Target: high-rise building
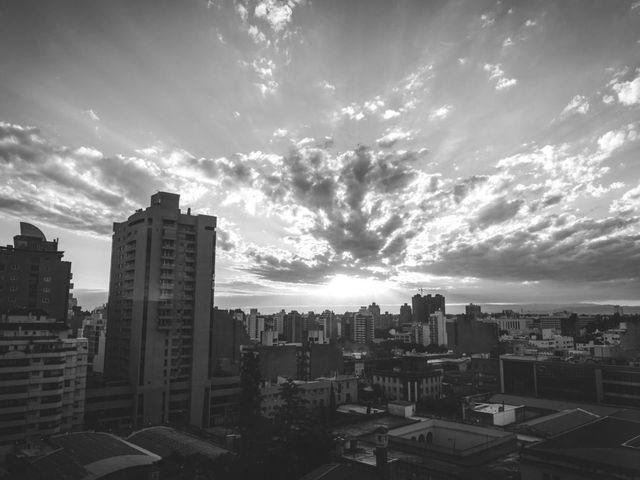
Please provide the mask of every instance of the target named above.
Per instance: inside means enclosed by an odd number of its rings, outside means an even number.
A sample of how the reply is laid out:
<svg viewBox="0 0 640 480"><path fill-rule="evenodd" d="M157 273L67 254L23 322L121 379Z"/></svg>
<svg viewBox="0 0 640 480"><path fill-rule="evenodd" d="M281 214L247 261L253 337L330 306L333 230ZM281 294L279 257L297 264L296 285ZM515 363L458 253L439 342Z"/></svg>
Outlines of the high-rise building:
<svg viewBox="0 0 640 480"><path fill-rule="evenodd" d="M216 227L216 217L180 212L178 194L160 192L152 195L150 207L138 210L125 221L114 223L108 313L105 366L105 378L128 380L134 391L134 423L155 424L172 421L201 426L209 424L210 379L212 375L211 349Z"/></svg>
<svg viewBox="0 0 640 480"><path fill-rule="evenodd" d="M66 321L69 307L69 290L74 287L70 282L72 277L71 272L71 262L61 260L64 252L58 249L58 240L47 241L45 235L36 227L28 223L20 222L20 235L14 236L14 246L0 247L0 313L6 313L13 309L38 309L47 313L48 317L60 321Z"/></svg>
<svg viewBox="0 0 640 480"><path fill-rule="evenodd" d="M104 373L104 362L106 335L106 306L96 308L92 311L90 316L83 321L81 336L88 340L88 366L90 371L100 373Z"/></svg>
<svg viewBox="0 0 640 480"><path fill-rule="evenodd" d="M374 337L374 319L372 314L367 307L361 307L359 311L353 314L351 333L351 340L357 343L369 343L373 341Z"/></svg>
<svg viewBox="0 0 640 480"><path fill-rule="evenodd" d="M286 341L292 343L303 343L303 338L304 320L301 314L294 310L288 313L284 317L284 323L283 334Z"/></svg>
<svg viewBox="0 0 640 480"><path fill-rule="evenodd" d="M412 310L411 306L406 303L400 307L399 324L407 323L411 322L412 318Z"/></svg>
<svg viewBox="0 0 640 480"><path fill-rule="evenodd" d="M381 311L380 306L373 302L373 303L369 305L368 309L371 313L373 315L374 323L374 328L384 328L380 325Z"/></svg>
<svg viewBox="0 0 640 480"><path fill-rule="evenodd" d="M476 319L480 319L482 316L481 306L470 303L471 304L465 306L465 313L468 318Z"/></svg>
<svg viewBox="0 0 640 480"><path fill-rule="evenodd" d="M446 346L448 342L446 326L446 319L441 311L437 311L429 316L429 340L431 344L442 345Z"/></svg>
<svg viewBox="0 0 640 480"><path fill-rule="evenodd" d="M69 338L70 330L66 322L48 317L43 310L17 309L0 316L0 424L0 447L22 441L28 437L50 435L82 429L84 422L85 395L87 368L87 340L83 338Z"/></svg>
<svg viewBox="0 0 640 480"><path fill-rule="evenodd" d="M442 314L446 316L445 301L445 297L439 294L433 295L429 294L425 296L417 294L412 297L412 320L416 323L427 323L430 315L438 311L442 312Z"/></svg>

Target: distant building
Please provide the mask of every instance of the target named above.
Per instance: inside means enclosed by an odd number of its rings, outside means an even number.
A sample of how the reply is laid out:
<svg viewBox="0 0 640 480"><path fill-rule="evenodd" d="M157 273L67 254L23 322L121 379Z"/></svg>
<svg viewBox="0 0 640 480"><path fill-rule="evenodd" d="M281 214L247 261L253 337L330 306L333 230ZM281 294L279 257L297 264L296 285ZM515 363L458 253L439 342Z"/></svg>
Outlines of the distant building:
<svg viewBox="0 0 640 480"><path fill-rule="evenodd" d="M469 318L474 319L478 319L482 318L482 314L481 307L482 306L471 303L470 304L465 306L465 313L468 319Z"/></svg>
<svg viewBox="0 0 640 480"><path fill-rule="evenodd" d="M357 343L362 343L364 344L372 342L374 338L374 318L371 312L366 307L362 307L358 312L354 313L351 325L351 340Z"/></svg>
<svg viewBox="0 0 640 480"><path fill-rule="evenodd" d="M386 398L393 400L401 400L413 402L418 402L424 398L439 399L442 393L442 385L443 371L439 369L430 369L410 371L399 369L385 370L380 369L372 371L372 378L373 384L379 385Z"/></svg>
<svg viewBox="0 0 640 480"><path fill-rule="evenodd" d="M87 368L87 340L83 338L69 338L70 332L66 323L47 316L45 312L36 310L15 310L0 317L0 445L14 444L31 436L41 436L52 435L81 429L84 423L85 395Z"/></svg>
<svg viewBox="0 0 640 480"><path fill-rule="evenodd" d="M283 335L286 341L290 343L303 343L304 320L301 314L296 311L291 311L284 316L284 326Z"/></svg>
<svg viewBox="0 0 640 480"><path fill-rule="evenodd" d="M426 323L428 320L430 315L438 311L442 312L443 316L446 316L445 297L439 294L433 295L429 294L425 296L417 294L412 297L412 320L416 323Z"/></svg>
<svg viewBox="0 0 640 480"><path fill-rule="evenodd" d="M516 395L581 401L633 406L640 405L640 368L627 366L607 365L592 363L572 363L540 356L501 355L500 363L501 392Z"/></svg>
<svg viewBox="0 0 640 480"><path fill-rule="evenodd" d="M296 380L295 383L298 387L302 397L306 401L305 405L310 411L319 408L328 408L330 404L331 391L333 390L336 405L340 405L350 403L357 403L358 399L358 392L357 377L346 375L339 375L331 377L322 377L315 380L307 381L300 381ZM272 384L268 383L262 386L260 390L263 399L261 404L261 408L264 415L269 418L273 417L277 410L283 403L280 393L282 384L288 379L279 376L277 383Z"/></svg>
<svg viewBox="0 0 640 480"><path fill-rule="evenodd" d="M0 314L16 309L38 309L47 313L48 317L60 321L68 321L69 299L69 290L73 288L70 262L62 260L64 252L58 249L58 240L47 241L45 235L36 227L28 223L20 222L20 235L14 236L14 245L0 246Z"/></svg>
<svg viewBox="0 0 640 480"><path fill-rule="evenodd" d="M404 323L408 323L412 321L412 311L411 306L406 303L402 305L401 304L400 311L399 320L398 320L400 324Z"/></svg>
<svg viewBox="0 0 640 480"><path fill-rule="evenodd" d="M491 352L498 345L498 326L494 323L479 322L473 319L463 318L459 318L455 321L446 323L447 333L448 347L458 353L471 354Z"/></svg>
<svg viewBox="0 0 640 480"><path fill-rule="evenodd" d="M88 318L85 318L83 322L82 331L80 336L86 338L88 342L88 368L90 372L104 373L105 344L106 340L106 307L104 306L95 309Z"/></svg>
<svg viewBox="0 0 640 480"><path fill-rule="evenodd" d="M439 345L448 345L448 338L446 326L447 321L445 316L441 311L437 311L430 315L428 323L429 331L429 343Z"/></svg>

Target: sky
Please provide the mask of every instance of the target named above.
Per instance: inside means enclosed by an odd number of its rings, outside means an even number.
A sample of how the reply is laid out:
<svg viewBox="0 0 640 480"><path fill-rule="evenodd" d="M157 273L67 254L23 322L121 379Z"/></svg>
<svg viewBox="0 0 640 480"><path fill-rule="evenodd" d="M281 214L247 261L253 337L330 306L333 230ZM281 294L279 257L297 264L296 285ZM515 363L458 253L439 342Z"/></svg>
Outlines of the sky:
<svg viewBox="0 0 640 480"><path fill-rule="evenodd" d="M107 0L61 1L5 0L0 5L0 244L10 244L22 220L39 226L49 238L57 238L74 273L75 294L87 308L107 299L112 224L149 205L150 195L158 191L179 192L183 210L218 216L215 304L222 307L342 307L376 302L392 311L420 290L444 294L448 302L502 303L583 302L640 305L640 1L604 1L247 0L171 1Z"/></svg>

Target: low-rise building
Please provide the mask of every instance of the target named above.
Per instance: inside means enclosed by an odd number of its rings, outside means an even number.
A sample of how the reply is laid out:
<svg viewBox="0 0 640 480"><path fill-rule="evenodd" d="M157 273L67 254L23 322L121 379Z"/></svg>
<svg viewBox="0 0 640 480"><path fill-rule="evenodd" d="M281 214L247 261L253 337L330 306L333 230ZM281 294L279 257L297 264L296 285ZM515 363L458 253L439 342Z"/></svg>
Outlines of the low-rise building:
<svg viewBox="0 0 640 480"><path fill-rule="evenodd" d="M332 391L335 399L335 405L340 405L350 403L358 402L358 392L357 377L348 375L337 375L333 377L321 377L315 380L309 381L294 381L306 403L307 408L311 410L330 406ZM279 377L276 383L266 383L260 387L262 398L261 408L264 416L269 418L274 416L279 406L283 405L284 401L281 397L281 392L282 384L288 382L287 378Z"/></svg>
<svg viewBox="0 0 640 480"><path fill-rule="evenodd" d="M517 406L504 404L486 403L478 403L467 409L466 414L467 418L472 421L480 424L487 425L503 426L512 424L522 420L524 417L524 405Z"/></svg>
<svg viewBox="0 0 640 480"><path fill-rule="evenodd" d="M440 369L427 369L410 371L399 369L389 370L373 370L372 375L373 384L379 385L385 397L391 400L401 400L417 402L424 398L439 399L442 394L442 387L443 371Z"/></svg>
<svg viewBox="0 0 640 480"><path fill-rule="evenodd" d="M587 424L528 447L521 452L520 460L522 480L555 479L634 479L639 478L640 456L640 420L636 415L634 416L611 416L597 419Z"/></svg>

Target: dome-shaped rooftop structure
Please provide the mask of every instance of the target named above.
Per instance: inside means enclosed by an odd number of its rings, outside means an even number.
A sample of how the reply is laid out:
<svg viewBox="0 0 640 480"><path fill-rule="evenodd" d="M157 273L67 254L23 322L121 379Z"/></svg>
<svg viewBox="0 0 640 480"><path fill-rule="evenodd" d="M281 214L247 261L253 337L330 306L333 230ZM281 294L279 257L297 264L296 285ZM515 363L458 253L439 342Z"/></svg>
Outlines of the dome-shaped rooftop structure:
<svg viewBox="0 0 640 480"><path fill-rule="evenodd" d="M21 236L24 236L39 239L46 242L46 237L40 229L33 225L25 222L20 222L20 232Z"/></svg>

